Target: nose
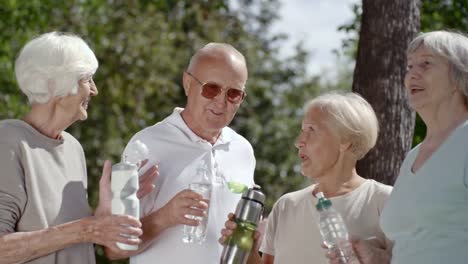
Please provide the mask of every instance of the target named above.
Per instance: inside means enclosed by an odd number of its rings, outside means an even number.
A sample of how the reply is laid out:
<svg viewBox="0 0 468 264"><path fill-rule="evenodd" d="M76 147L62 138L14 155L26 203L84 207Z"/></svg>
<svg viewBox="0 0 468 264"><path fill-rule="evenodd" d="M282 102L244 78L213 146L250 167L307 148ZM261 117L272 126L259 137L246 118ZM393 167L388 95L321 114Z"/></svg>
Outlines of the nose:
<svg viewBox="0 0 468 264"><path fill-rule="evenodd" d="M304 147L305 144L304 139L302 131L297 137L295 143L295 147L299 149L302 147Z"/></svg>
<svg viewBox="0 0 468 264"><path fill-rule="evenodd" d="M222 89L220 93L213 98L214 101L219 104L226 105L227 103L227 91L226 89Z"/></svg>
<svg viewBox="0 0 468 264"><path fill-rule="evenodd" d="M415 69L418 67L411 67L413 68L408 69L406 73L405 72L404 80L404 84L406 88L409 88L409 84L411 80L416 80L420 78L420 74L419 70Z"/></svg>
<svg viewBox="0 0 468 264"><path fill-rule="evenodd" d="M405 77L409 79L413 79L418 78L421 76L421 72L422 72L421 66L420 66L416 64L407 69Z"/></svg>
<svg viewBox="0 0 468 264"><path fill-rule="evenodd" d="M91 80L91 85L90 94L91 96L95 96L98 95L98 90L94 82L94 80Z"/></svg>

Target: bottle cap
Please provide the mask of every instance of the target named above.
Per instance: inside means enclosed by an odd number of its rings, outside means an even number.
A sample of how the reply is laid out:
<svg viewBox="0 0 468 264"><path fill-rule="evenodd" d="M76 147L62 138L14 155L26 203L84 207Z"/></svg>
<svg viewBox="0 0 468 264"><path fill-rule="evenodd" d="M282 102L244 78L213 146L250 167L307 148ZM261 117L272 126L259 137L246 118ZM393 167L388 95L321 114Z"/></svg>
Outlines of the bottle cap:
<svg viewBox="0 0 468 264"><path fill-rule="evenodd" d="M236 208L236 221L242 221L251 223L257 225L263 213L264 208L265 196L260 190L260 186L254 186L253 188L249 188L243 193L242 198L239 202Z"/></svg>
<svg viewBox="0 0 468 264"><path fill-rule="evenodd" d="M323 192L320 192L316 194L317 199L318 197L318 202L316 206L316 209L319 211L321 211L328 208L332 206L332 202L324 196Z"/></svg>
<svg viewBox="0 0 468 264"><path fill-rule="evenodd" d="M123 158L123 162L125 163L129 163L136 164L140 165L140 162L148 157L149 151L147 147L144 143L137 139L133 142L129 144L127 151L124 153L126 154Z"/></svg>
<svg viewBox="0 0 468 264"><path fill-rule="evenodd" d="M250 188L245 191L242 196L242 198L255 201L260 203L260 204L264 205L265 200L265 196L261 191L261 187L258 185L254 185L253 188Z"/></svg>

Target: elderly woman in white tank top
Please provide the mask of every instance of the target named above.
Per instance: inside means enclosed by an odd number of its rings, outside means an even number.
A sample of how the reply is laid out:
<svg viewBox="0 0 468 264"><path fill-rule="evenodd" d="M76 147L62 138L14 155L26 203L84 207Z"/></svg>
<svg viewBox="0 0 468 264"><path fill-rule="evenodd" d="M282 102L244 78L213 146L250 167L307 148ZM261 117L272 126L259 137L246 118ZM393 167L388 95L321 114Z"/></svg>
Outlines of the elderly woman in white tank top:
<svg viewBox="0 0 468 264"><path fill-rule="evenodd" d="M94 54L82 39L74 35L52 32L40 36L27 43L16 60L15 71L19 87L28 98L31 105L30 110L22 119L2 120L0 124L0 263L26 263L93 264L95 260L93 242L117 250L116 242L138 244L140 240L123 236L122 234L138 236L142 234L140 220L124 215L110 215L110 162L106 161L100 183L100 200L96 212L92 215L87 200L87 178L85 158L82 147L76 139L64 130L77 121L86 119L89 101L99 93L92 78L99 64ZM139 196L146 195L151 189L151 183L157 173L156 168L151 168L144 174Z"/></svg>
<svg viewBox="0 0 468 264"><path fill-rule="evenodd" d="M263 252L262 260L257 252L251 252L248 264L261 263L308 264L312 263L323 264L328 263L322 244L322 240L318 226L318 214L315 206L317 202L316 193L321 192L332 201L334 207L342 216L352 237L364 239L375 238L383 251L386 246L386 239L379 225L379 218L385 202L391 191L392 187L362 177L356 173L356 164L375 144L378 132L378 122L372 107L360 96L354 93L328 93L311 100L306 105L301 131L295 143L301 163L301 172L314 183L304 189L283 195L275 204L269 216L264 238L259 251ZM235 227L235 222L228 221L220 239L221 244Z"/></svg>

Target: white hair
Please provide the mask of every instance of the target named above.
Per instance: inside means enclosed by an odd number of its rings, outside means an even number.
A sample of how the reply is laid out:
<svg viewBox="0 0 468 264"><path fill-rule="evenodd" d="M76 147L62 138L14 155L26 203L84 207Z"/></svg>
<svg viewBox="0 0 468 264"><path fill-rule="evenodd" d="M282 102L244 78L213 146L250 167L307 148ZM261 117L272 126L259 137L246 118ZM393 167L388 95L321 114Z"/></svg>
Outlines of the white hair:
<svg viewBox="0 0 468 264"><path fill-rule="evenodd" d="M51 32L42 35L30 41L24 46L15 62L15 73L18 84L23 93L27 96L30 103L45 103L53 97L60 97L72 94L76 94L78 90L78 81L85 76L94 74L98 67L98 62L93 52L85 42L80 37L70 34L55 32Z"/></svg>
<svg viewBox="0 0 468 264"><path fill-rule="evenodd" d="M306 105L306 111L313 107L317 107L325 113L328 122L335 131L339 134L343 141L351 143L351 152L359 159L363 158L371 148L375 146L377 140L379 127L376 115L370 104L358 94L349 92L348 93L330 92L319 96L309 101Z"/></svg>
<svg viewBox="0 0 468 264"><path fill-rule="evenodd" d="M465 102L468 102L468 39L464 34L446 31L435 31L421 34L411 41L407 50L408 55L412 53L422 45L429 50L435 55L443 57L449 61L449 71L450 77L454 82L457 88L465 97Z"/></svg>

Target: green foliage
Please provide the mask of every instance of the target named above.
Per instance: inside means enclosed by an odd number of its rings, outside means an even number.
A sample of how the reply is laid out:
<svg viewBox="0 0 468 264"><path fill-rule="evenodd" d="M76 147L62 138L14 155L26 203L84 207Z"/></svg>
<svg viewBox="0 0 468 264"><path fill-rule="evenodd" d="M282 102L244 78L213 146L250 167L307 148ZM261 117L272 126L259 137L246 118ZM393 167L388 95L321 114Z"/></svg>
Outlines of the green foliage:
<svg viewBox="0 0 468 264"><path fill-rule="evenodd" d="M185 97L181 84L182 73L194 51L210 41L231 43L246 56L249 68L248 95L232 125L240 133L252 142L257 159L256 182L264 187L267 197L267 210L283 193L299 189L307 183L300 174L297 153L293 143L299 131L302 117L302 107L305 101L324 89L349 86L349 75L336 84L323 84L318 77L308 77L304 70L309 56L299 43L295 54L289 58L279 59L279 50L286 35L271 36L267 33L272 22L277 18L278 0L247 0L237 1L238 8L232 9L226 0L176 0L129 1L119 0L0 0L0 94L0 118L18 118L28 110L26 98L19 91L14 76L14 59L26 42L39 34L55 30L73 32L83 37L91 46L99 60L100 66L94 78L100 93L90 103L88 120L75 124L68 129L82 144L87 156L90 204L96 207L98 195L98 183L105 158L117 162L126 143L134 133L161 120L172 112L174 106L185 106ZM97 248L98 263L109 263L103 256L102 249Z"/></svg>
<svg viewBox="0 0 468 264"><path fill-rule="evenodd" d="M421 31L424 32L436 30L453 30L457 31L468 32L468 0L430 0L422 0L422 4L421 11L422 9L421 24Z"/></svg>
<svg viewBox="0 0 468 264"><path fill-rule="evenodd" d="M357 57L358 45L358 41L360 29L360 23L362 15L362 3L356 3L351 5L352 13L353 11L354 16L353 20L349 22L338 27L339 31L345 32L350 35L342 40L342 50L335 53L342 54L355 60Z"/></svg>

